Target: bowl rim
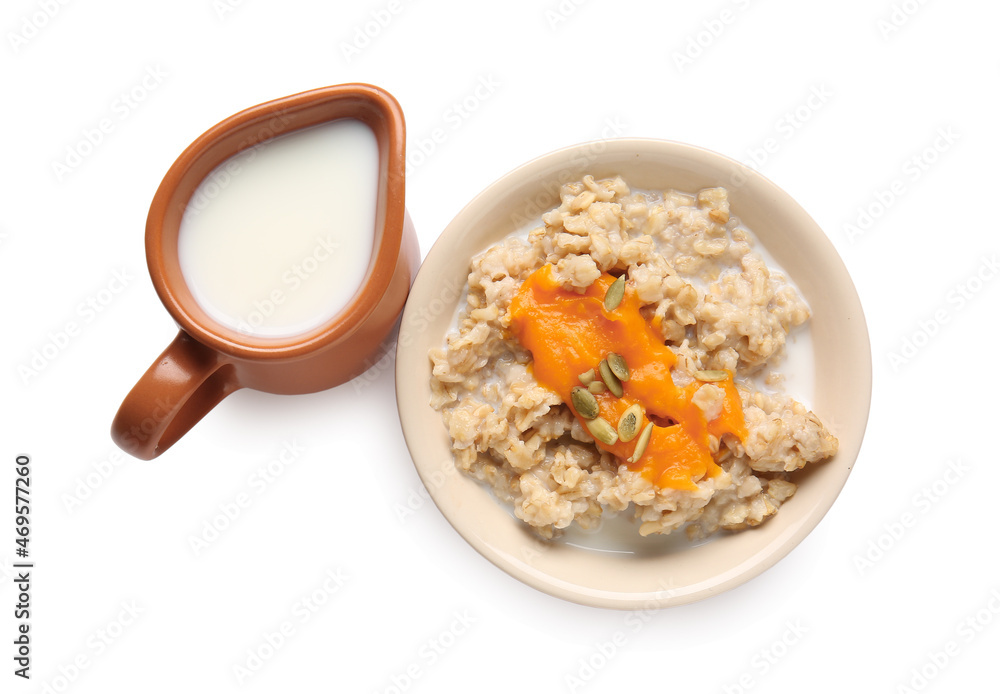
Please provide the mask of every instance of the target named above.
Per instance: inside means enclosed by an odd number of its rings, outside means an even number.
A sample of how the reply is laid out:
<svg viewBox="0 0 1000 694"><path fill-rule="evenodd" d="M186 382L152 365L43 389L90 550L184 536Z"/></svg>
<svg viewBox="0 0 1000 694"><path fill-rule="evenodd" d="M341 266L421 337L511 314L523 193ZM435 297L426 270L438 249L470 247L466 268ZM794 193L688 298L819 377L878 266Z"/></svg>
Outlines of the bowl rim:
<svg viewBox="0 0 1000 694"><path fill-rule="evenodd" d="M699 146L670 140L631 137L584 142L548 152L517 167L492 182L461 209L433 244L418 272L404 310L396 354L397 405L404 437L419 475L436 506L453 528L481 555L514 578L552 596L585 605L621 609L651 609L685 604L730 590L758 576L792 551L822 520L842 490L858 456L868 420L872 390L872 369L870 340L860 300L846 267L827 235L794 199L762 174L729 157ZM427 341L427 327L414 320L423 296L445 275L441 270L451 262L459 238L500 203L496 202L540 183L564 168L577 171L580 163L596 164L607 159L626 161L630 155L688 163L695 162L736 184L742 195L761 195L759 205L798 220L802 227L793 230L796 235L803 234L808 243L804 252L824 259L821 275L837 278L834 298L849 318L850 350L853 412L845 425L850 435L845 441L840 431L841 447L834 459L818 465L831 467L832 487L821 489L821 501L795 519L776 515L758 528L725 536L722 541L733 545L733 539L763 530L769 537L760 551L744 553L740 561L717 574L714 579L690 585L674 585L672 581L662 582L659 588L613 590L575 583L522 560L482 529L469 522L479 514L451 492L457 480L441 483L442 463L427 446L427 423L419 419L421 408L440 415L418 396L429 389L429 359L417 351ZM484 239L480 251L498 239ZM472 485L481 486L469 477L458 474ZM428 377L422 388L417 380L424 375ZM436 343L443 344L444 332Z"/></svg>

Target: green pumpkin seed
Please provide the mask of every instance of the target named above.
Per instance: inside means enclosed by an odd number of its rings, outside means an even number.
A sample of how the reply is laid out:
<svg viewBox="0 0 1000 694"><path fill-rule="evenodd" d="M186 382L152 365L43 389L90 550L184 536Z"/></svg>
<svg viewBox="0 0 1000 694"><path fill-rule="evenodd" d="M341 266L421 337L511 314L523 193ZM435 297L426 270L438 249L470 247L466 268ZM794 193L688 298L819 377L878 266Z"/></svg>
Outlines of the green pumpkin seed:
<svg viewBox="0 0 1000 694"><path fill-rule="evenodd" d="M593 437L599 441L607 445L614 445L618 440L618 433L608 421L600 417L586 422L586 427Z"/></svg>
<svg viewBox="0 0 1000 694"><path fill-rule="evenodd" d="M585 387L577 386L571 390L571 398L573 406L577 413L582 417L589 420L596 418L599 413L599 406L593 395Z"/></svg>
<svg viewBox="0 0 1000 694"><path fill-rule="evenodd" d="M618 423L618 430L619 440L626 442L632 441L639 432L639 428L642 420L642 410L639 404L632 404L622 415Z"/></svg>
<svg viewBox="0 0 1000 694"><path fill-rule="evenodd" d="M608 354L607 358L607 362L611 370L614 374L621 382L625 382L629 380L630 372L626 360L619 354L613 352Z"/></svg>
<svg viewBox="0 0 1000 694"><path fill-rule="evenodd" d="M614 373L606 360L602 360L599 365L599 372L603 381L610 391L617 397L622 397L623 393L623 388L621 382Z"/></svg>
<svg viewBox="0 0 1000 694"><path fill-rule="evenodd" d="M607 391L606 385L600 380L595 378L587 387L587 389L590 393L597 394Z"/></svg>
<svg viewBox="0 0 1000 694"><path fill-rule="evenodd" d="M595 373L594 369L591 369L578 375L578 380L585 386L589 386L595 379Z"/></svg>
<svg viewBox="0 0 1000 694"><path fill-rule="evenodd" d="M620 304L623 299L624 295L626 278L624 274L616 279L609 287L604 298L604 305L607 311L614 311Z"/></svg>
<svg viewBox="0 0 1000 694"><path fill-rule="evenodd" d="M722 370L705 370L701 371L697 371L693 374L697 380L705 382L717 382L726 380L729 376L727 372Z"/></svg>
<svg viewBox="0 0 1000 694"><path fill-rule="evenodd" d="M646 425L641 434L640 434L632 455L628 458L628 462L633 463L637 462L644 453L649 443L654 424L651 422Z"/></svg>

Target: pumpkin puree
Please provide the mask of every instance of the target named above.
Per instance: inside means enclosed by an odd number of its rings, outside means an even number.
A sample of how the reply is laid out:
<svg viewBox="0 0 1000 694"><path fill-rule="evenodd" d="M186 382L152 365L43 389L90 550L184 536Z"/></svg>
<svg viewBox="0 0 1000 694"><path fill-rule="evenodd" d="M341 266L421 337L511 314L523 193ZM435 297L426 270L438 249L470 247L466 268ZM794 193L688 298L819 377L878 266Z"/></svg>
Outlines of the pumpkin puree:
<svg viewBox="0 0 1000 694"><path fill-rule="evenodd" d="M648 445L640 459L628 463L639 437L612 445L594 442L659 487L694 490L696 481L717 475L721 470L712 457L709 437L730 433L742 440L747 436L741 401L730 374L723 380L712 384L725 390L722 413L710 423L692 398L703 382L695 381L684 387L675 386L671 373L677 358L656 329L642 316L637 295L628 284L621 304L612 311L605 310L604 296L615 277L604 272L583 294L562 288L556 280L549 263L533 273L521 286L510 307L511 331L532 355L534 374L538 382L554 391L573 411L583 425L587 421L571 406L571 388L580 385L579 375L595 367L612 351L624 356L631 374L623 384L624 395L619 399L609 391L595 394L601 416L615 427L627 407L638 402L644 413L638 432L652 419L655 425Z"/></svg>

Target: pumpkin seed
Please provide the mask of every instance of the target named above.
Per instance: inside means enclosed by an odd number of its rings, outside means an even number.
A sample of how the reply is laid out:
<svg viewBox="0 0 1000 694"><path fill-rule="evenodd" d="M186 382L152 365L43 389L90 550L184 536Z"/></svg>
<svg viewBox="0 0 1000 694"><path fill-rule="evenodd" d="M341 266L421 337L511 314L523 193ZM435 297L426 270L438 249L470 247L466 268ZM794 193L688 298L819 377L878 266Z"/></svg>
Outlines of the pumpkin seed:
<svg viewBox="0 0 1000 694"><path fill-rule="evenodd" d="M595 373L594 369L591 369L578 375L578 380L585 386L589 386L593 382L595 378Z"/></svg>
<svg viewBox="0 0 1000 694"><path fill-rule="evenodd" d="M586 427L593 437L599 441L607 445L614 445L618 440L618 433L608 421L600 417L586 422Z"/></svg>
<svg viewBox="0 0 1000 694"><path fill-rule="evenodd" d="M607 359L608 364L611 370L620 381L625 382L629 380L630 372L626 360L619 354L613 352L608 354Z"/></svg>
<svg viewBox="0 0 1000 694"><path fill-rule="evenodd" d="M599 407L597 402L593 395L585 387L577 386L571 390L571 398L573 406L577 413L582 417L589 420L596 418L599 413Z"/></svg>
<svg viewBox="0 0 1000 694"><path fill-rule="evenodd" d="M616 279L609 287L604 298L604 305L607 311L614 311L620 304L624 296L626 276L623 274Z"/></svg>
<svg viewBox="0 0 1000 694"><path fill-rule="evenodd" d="M632 404L622 415L618 423L618 430L619 440L626 442L632 441L639 432L639 428L642 418L642 410L639 404Z"/></svg>
<svg viewBox="0 0 1000 694"><path fill-rule="evenodd" d="M628 458L628 462L633 463L637 462L644 453L649 443L654 424L651 422L646 425L641 434L640 434L632 455Z"/></svg>
<svg viewBox="0 0 1000 694"><path fill-rule="evenodd" d="M696 379L705 382L717 382L726 380L728 377L728 372L721 370L704 370L700 371L696 371L694 375Z"/></svg>
<svg viewBox="0 0 1000 694"><path fill-rule="evenodd" d="M595 378L595 380L588 385L587 388L590 393L597 394L607 391L606 385L600 380Z"/></svg>
<svg viewBox="0 0 1000 694"><path fill-rule="evenodd" d="M606 360L602 360L599 365L599 372L603 381L610 391L617 397L622 397L623 393L623 388L621 382L614 373Z"/></svg>

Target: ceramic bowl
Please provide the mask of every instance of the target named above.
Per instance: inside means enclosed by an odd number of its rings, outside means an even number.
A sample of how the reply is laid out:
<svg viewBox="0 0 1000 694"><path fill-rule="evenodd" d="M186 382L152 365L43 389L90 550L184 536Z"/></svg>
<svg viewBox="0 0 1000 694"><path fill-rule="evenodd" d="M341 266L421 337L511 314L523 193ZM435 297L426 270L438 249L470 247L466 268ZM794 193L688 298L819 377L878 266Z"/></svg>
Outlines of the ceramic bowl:
<svg viewBox="0 0 1000 694"><path fill-rule="evenodd" d="M441 234L420 268L403 314L397 353L397 398L403 431L416 468L441 514L480 554L510 575L546 593L581 604L624 609L644 609L684 604L720 593L756 577L784 557L814 529L836 500L857 458L867 422L871 391L871 351L862 307L847 270L823 230L789 195L758 173L720 154L686 144L650 139L622 139L581 144L547 154L508 173L472 200ZM441 414L429 407L431 368L427 350L443 345L462 295L471 257L557 205L559 186L589 173L598 178L620 175L634 188L691 191L720 185L729 189L731 209L797 285L812 309L811 340L798 345L813 352L814 373L796 375L814 381L811 406L840 440L839 452L832 459L797 472L798 491L772 518L753 530L720 534L701 544L689 543L681 533L665 537L634 538L615 547L613 537L602 547L584 547L578 542L540 540L481 484L456 471Z"/></svg>

